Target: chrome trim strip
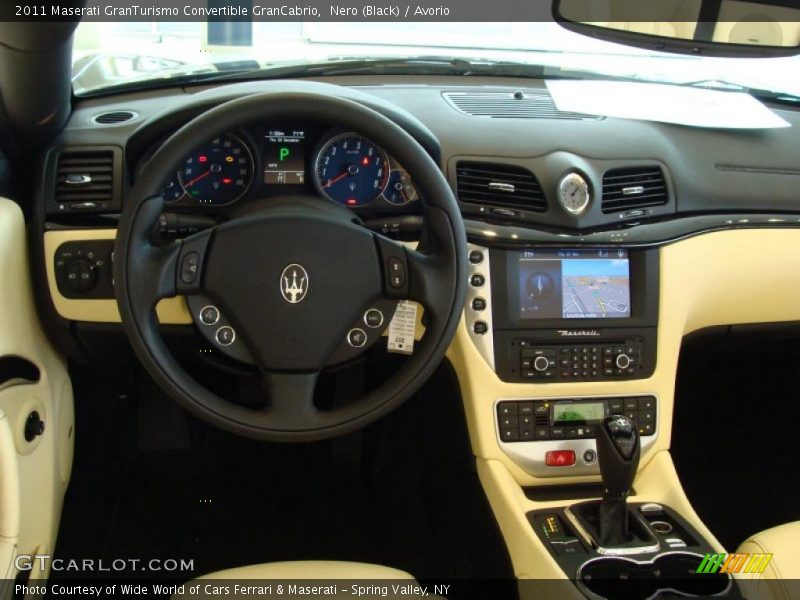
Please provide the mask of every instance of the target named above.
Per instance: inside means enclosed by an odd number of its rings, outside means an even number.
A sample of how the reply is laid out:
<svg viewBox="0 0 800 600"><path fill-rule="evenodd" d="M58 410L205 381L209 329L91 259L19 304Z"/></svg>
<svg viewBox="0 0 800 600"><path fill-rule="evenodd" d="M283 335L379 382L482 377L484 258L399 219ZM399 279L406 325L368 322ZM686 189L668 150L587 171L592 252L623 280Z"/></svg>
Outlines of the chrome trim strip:
<svg viewBox="0 0 800 600"><path fill-rule="evenodd" d="M662 548L655 534L652 534L657 543L645 546L618 548L609 548L601 546L584 528L577 517L572 511L570 505L564 509L565 516L581 537L585 543L592 547L597 553L606 556L632 556L657 552ZM630 511L632 517L637 519L649 530L648 523L634 510Z"/></svg>
<svg viewBox="0 0 800 600"><path fill-rule="evenodd" d="M464 311L465 320L469 336L478 351L494 372L495 366L493 339L492 304L491 274L490 261L490 252L488 248L472 244L468 244L467 252L480 251L483 255L483 260L478 264L469 263L467 290ZM483 335L475 333L473 326L476 321L484 321L487 325L487 332ZM471 285L470 280L475 273L484 276L484 285L477 288ZM475 311L472 307L472 302L477 298L482 298L486 304L485 310Z"/></svg>

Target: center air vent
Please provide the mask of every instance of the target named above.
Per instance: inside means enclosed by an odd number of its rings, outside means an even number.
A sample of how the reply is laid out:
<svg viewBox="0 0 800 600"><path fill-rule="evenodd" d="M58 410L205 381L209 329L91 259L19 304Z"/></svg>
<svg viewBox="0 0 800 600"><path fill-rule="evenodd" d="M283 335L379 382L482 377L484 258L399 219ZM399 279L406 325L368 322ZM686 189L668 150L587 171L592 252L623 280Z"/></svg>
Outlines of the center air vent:
<svg viewBox="0 0 800 600"><path fill-rule="evenodd" d="M115 200L117 188L114 171L115 151L110 149L63 150L58 157L54 195L54 199L60 210L81 210L85 211L104 210L116 205Z"/></svg>
<svg viewBox="0 0 800 600"><path fill-rule="evenodd" d="M124 111L114 111L102 113L94 117L93 121L98 124L119 124L131 120L138 115L132 111L122 110Z"/></svg>
<svg viewBox="0 0 800 600"><path fill-rule="evenodd" d="M459 162L456 168L458 200L463 203L512 208L535 212L546 212L547 202L540 185L535 176L525 168L513 165L483 162Z"/></svg>
<svg viewBox="0 0 800 600"><path fill-rule="evenodd" d="M670 200L663 171L660 166L639 166L614 169L608 171L603 175L602 213L611 213L666 204Z"/></svg>
<svg viewBox="0 0 800 600"><path fill-rule="evenodd" d="M542 119L581 120L597 120L601 117L572 112L562 111L557 108L548 90L542 89L523 92L450 92L442 94L450 105L460 112L473 116L489 118Z"/></svg>

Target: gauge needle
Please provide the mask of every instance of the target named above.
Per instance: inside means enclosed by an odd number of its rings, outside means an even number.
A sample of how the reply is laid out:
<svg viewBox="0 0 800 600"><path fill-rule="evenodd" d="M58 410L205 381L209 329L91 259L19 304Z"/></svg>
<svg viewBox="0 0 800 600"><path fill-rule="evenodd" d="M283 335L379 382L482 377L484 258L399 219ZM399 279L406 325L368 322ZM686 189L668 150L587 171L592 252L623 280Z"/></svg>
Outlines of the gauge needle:
<svg viewBox="0 0 800 600"><path fill-rule="evenodd" d="M211 174L211 169L207 170L207 171L186 183L184 187L189 187L191 186L202 179Z"/></svg>
<svg viewBox="0 0 800 600"><path fill-rule="evenodd" d="M349 169L348 169L335 177L328 180L326 184L322 187L326 188L330 187L330 186L351 174Z"/></svg>

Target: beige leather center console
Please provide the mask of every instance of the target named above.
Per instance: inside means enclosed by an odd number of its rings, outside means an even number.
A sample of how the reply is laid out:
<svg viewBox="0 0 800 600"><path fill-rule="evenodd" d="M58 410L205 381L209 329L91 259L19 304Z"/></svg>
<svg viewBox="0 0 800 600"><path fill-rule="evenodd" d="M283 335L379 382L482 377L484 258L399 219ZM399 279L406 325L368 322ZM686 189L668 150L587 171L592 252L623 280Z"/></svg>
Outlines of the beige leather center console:
<svg viewBox="0 0 800 600"><path fill-rule="evenodd" d="M697 517L683 491L669 453L677 366L683 336L697 330L716 325L794 321L800 318L800 229L740 229L707 233L665 245L659 251L660 276L656 366L651 376L615 381L595 381L516 383L500 380L487 353L486 344L475 343L474 322L482 317L472 309L469 299L459 331L447 354L458 376L480 478L507 543L517 578L562 578L566 576L534 532L525 514L535 510L565 506L577 500L536 501L525 490L543 486L599 482L599 475L587 474L580 464L572 467L531 468L523 453L515 455L498 437L497 402L511 400L552 400L558 398L606 397L613 398L652 396L657 399L657 430L644 447L631 501L660 503L672 508L715 549L723 550L713 535ZM531 442L527 445L546 443L549 448L568 447L568 441ZM708 398L709 402L725 402L718 398Z"/></svg>

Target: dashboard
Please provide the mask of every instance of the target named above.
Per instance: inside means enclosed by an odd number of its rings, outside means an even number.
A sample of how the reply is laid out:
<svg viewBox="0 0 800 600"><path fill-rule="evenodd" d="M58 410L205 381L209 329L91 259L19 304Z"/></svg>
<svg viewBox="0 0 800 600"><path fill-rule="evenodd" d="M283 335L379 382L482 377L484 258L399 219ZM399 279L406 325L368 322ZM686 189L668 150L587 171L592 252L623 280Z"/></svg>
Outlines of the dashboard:
<svg viewBox="0 0 800 600"><path fill-rule="evenodd" d="M243 126L210 139L187 156L175 174L164 186L163 197L168 211L210 213L228 210L258 199L315 194L366 215L414 212L417 207L419 195L409 174L395 159L371 141L356 133L326 124L314 123L257 123ZM153 155L163 140L159 140L146 153L136 172L141 170L147 159Z"/></svg>

